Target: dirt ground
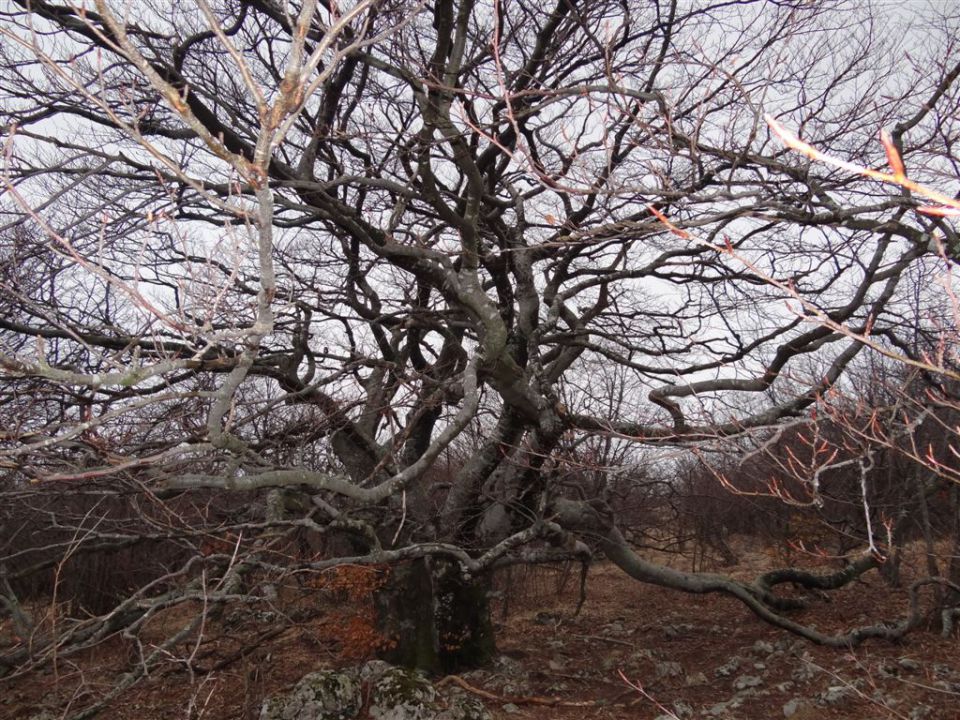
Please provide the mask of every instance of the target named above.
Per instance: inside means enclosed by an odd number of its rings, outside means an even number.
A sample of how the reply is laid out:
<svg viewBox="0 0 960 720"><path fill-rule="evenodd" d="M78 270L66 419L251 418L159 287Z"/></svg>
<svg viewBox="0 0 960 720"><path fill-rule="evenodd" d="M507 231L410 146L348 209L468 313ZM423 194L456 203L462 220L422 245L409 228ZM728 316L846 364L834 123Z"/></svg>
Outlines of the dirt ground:
<svg viewBox="0 0 960 720"><path fill-rule="evenodd" d="M751 720L756 718L949 720L960 717L960 643L920 628L898 644L869 642L850 652L817 647L763 624L736 601L718 596L689 596L637 584L609 565L599 564L590 570L587 600L578 616L574 614L578 594L576 569L539 568L500 577L496 610L499 657L492 667L448 679L482 698L493 717L538 720L709 718ZM121 720L197 719L250 720L257 718L264 698L289 688L310 670L359 662L369 650L344 647L344 608L327 608L309 588L271 610L229 611L209 622L204 642L171 650L170 659L100 713L97 717ZM83 657L66 658L36 674L0 684L0 718L66 718L113 688L135 654L127 642L117 637ZM875 573L793 617L824 630L884 620L897 622L907 610L906 591L889 588ZM173 613L148 626L146 646L184 619ZM770 563L765 555L747 553L733 573L748 576Z"/></svg>

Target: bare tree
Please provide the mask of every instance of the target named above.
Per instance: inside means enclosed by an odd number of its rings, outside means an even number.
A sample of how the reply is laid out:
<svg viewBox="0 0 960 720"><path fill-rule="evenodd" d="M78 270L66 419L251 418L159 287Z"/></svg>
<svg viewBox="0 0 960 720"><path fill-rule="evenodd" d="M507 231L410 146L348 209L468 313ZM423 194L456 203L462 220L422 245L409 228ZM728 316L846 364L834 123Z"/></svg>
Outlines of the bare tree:
<svg viewBox="0 0 960 720"><path fill-rule="evenodd" d="M877 566L877 554L866 554L832 577L787 570L750 581L672 570L644 560L623 537L607 501L604 463L630 464L630 447L687 448L750 439L804 419L860 355L894 345L919 326L935 333L934 317L910 314L911 279L922 270L952 277L957 235L946 219L918 213L915 195L798 155L767 129L764 112L815 140L819 150L869 168L887 163L876 131L885 126L913 178L950 191L956 175L960 17L934 11L885 17L872 3L794 2L475 2L317 4L248 0L78 4L15 0L2 11L2 103L5 133L0 361L6 425L0 438L5 493L21 503L60 486L133 498L149 529L126 532L94 500L78 506L41 553L3 551L3 603L34 640L2 650L0 672L13 676L122 632L131 637L158 608L202 598L206 608L268 601L277 577L349 563L394 567L385 616L413 610L417 634L399 639L398 656L440 671L485 661L494 646L483 595L485 578L499 564L577 557L599 550L636 580L690 593L728 593L765 620L819 643L845 647L872 637L897 638L918 622L916 602L905 620L826 635L787 617L796 600L775 593L786 582L830 590ZM104 612L56 629L28 616L15 588L29 573L56 567L61 558L145 541L176 543L161 574ZM321 553L289 552L283 543L304 535L327 538ZM911 33L925 39L907 59L895 46ZM169 639L171 646L202 631L202 616ZM129 683L161 657L166 646L143 656ZM446 597L447 603L403 602L427 594Z"/></svg>

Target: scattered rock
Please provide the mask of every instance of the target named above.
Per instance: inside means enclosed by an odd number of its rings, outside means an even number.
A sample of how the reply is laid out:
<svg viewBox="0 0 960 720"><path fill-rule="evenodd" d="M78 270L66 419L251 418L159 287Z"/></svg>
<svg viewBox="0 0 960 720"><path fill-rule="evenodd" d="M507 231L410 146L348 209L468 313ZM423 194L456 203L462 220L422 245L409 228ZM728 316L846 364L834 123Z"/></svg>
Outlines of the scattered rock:
<svg viewBox="0 0 960 720"><path fill-rule="evenodd" d="M849 685L836 685L828 687L825 691L818 694L817 698L820 703L826 705L838 705L857 695L855 688Z"/></svg>
<svg viewBox="0 0 960 720"><path fill-rule="evenodd" d="M715 717L724 717L730 714L730 711L738 708L743 705L744 698L742 695L738 695L727 701L716 704L706 711L708 715Z"/></svg>
<svg viewBox="0 0 960 720"><path fill-rule="evenodd" d="M807 682L813 679L818 674L819 670L812 662L812 660L808 660L806 654L800 657L799 663L792 673L792 679L797 682Z"/></svg>
<svg viewBox="0 0 960 720"><path fill-rule="evenodd" d="M886 708L893 708L901 702L898 699L884 694L880 689L876 689L871 695L871 698L878 706Z"/></svg>
<svg viewBox="0 0 960 720"><path fill-rule="evenodd" d="M898 666L889 661L884 661L879 664L877 672L880 677L885 679L894 678L899 676L899 670Z"/></svg>
<svg viewBox="0 0 960 720"><path fill-rule="evenodd" d="M666 637L671 638L679 638L691 634L696 630L696 626L691 624L681 623L679 624L670 624L663 626L663 630Z"/></svg>
<svg viewBox="0 0 960 720"><path fill-rule="evenodd" d="M703 672L697 672L687 676L684 684L688 687L697 687L706 685L710 682Z"/></svg>
<svg viewBox="0 0 960 720"><path fill-rule="evenodd" d="M622 659L616 655L607 655L601 662L601 666L605 671L609 671L619 667L623 664Z"/></svg>
<svg viewBox="0 0 960 720"><path fill-rule="evenodd" d="M759 686L762 684L762 680L759 676L743 675L735 679L733 686L736 690L743 690Z"/></svg>
<svg viewBox="0 0 960 720"><path fill-rule="evenodd" d="M556 613L541 611L536 613L533 619L534 623L542 625L550 625L558 623L560 619L560 615Z"/></svg>
<svg viewBox="0 0 960 720"><path fill-rule="evenodd" d="M904 672L914 673L919 673L921 669L921 664L915 660L905 657L898 659L897 664Z"/></svg>
<svg viewBox="0 0 960 720"><path fill-rule="evenodd" d="M790 718L794 717L803 705L803 701L799 699L794 698L783 705L782 711L785 718Z"/></svg>
<svg viewBox="0 0 960 720"><path fill-rule="evenodd" d="M816 710L810 703L803 699L799 698L794 698L784 704L782 710L784 717L790 720L813 720L820 717L821 711Z"/></svg>
<svg viewBox="0 0 960 720"><path fill-rule="evenodd" d="M501 708L505 713L510 714L515 714L519 712L520 708L516 705L512 703L507 703L503 705L502 704Z"/></svg>
<svg viewBox="0 0 960 720"><path fill-rule="evenodd" d="M950 666L942 663L934 663L932 666L934 677L940 679L949 679L958 677L958 673Z"/></svg>
<svg viewBox="0 0 960 720"><path fill-rule="evenodd" d="M681 676L685 673L682 666L679 662L669 661L660 661L655 663L654 670L657 679L677 677Z"/></svg>
<svg viewBox="0 0 960 720"><path fill-rule="evenodd" d="M738 669L742 660L737 656L732 656L727 662L716 669L714 673L716 677L729 677Z"/></svg>
<svg viewBox="0 0 960 720"><path fill-rule="evenodd" d="M694 710L692 706L683 701L675 701L672 705L673 713L676 718L680 718L680 720L684 720L687 718L692 718L694 714Z"/></svg>
<svg viewBox="0 0 960 720"><path fill-rule="evenodd" d="M761 640L757 640L752 647L753 652L763 655L769 655L775 652L774 644Z"/></svg>
<svg viewBox="0 0 960 720"><path fill-rule="evenodd" d="M726 702L722 702L714 705L706 711L708 715L712 716L717 717L724 715L728 710L728 706Z"/></svg>
<svg viewBox="0 0 960 720"><path fill-rule="evenodd" d="M928 705L922 704L914 707L911 711L909 715L910 720L924 720L932 715L934 709Z"/></svg>
<svg viewBox="0 0 960 720"><path fill-rule="evenodd" d="M775 650L781 652L790 651L794 651L802 646L803 641L794 639L787 637L785 637L778 640L774 643Z"/></svg>
<svg viewBox="0 0 960 720"><path fill-rule="evenodd" d="M946 692L960 695L960 683L942 680L934 681L933 686Z"/></svg>
<svg viewBox="0 0 960 720"><path fill-rule="evenodd" d="M601 634L609 636L623 636L628 633L623 623L618 621L614 621L601 628Z"/></svg>

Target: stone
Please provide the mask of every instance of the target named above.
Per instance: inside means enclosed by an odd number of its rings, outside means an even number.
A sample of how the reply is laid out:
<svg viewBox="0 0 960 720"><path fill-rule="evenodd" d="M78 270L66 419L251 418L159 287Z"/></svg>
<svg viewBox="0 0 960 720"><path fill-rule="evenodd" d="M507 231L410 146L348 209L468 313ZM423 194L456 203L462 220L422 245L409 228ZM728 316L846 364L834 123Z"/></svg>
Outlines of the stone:
<svg viewBox="0 0 960 720"><path fill-rule="evenodd" d="M819 671L819 669L811 663L805 661L801 657L801 662L794 670L792 674L792 679L797 682L807 682L813 679Z"/></svg>
<svg viewBox="0 0 960 720"><path fill-rule="evenodd" d="M761 640L757 640L752 647L753 652L763 655L769 655L775 652L774 644Z"/></svg>
<svg viewBox="0 0 960 720"><path fill-rule="evenodd" d="M958 673L948 665L941 663L934 663L932 666L934 677L941 679L949 679L958 677Z"/></svg>
<svg viewBox="0 0 960 720"><path fill-rule="evenodd" d="M881 707L891 709L900 704L900 700L892 696L886 694L879 689L876 689L870 696L874 703Z"/></svg>
<svg viewBox="0 0 960 720"><path fill-rule="evenodd" d="M878 667L877 673L880 677L885 679L894 678L899 676L899 668L894 664L889 661L883 661Z"/></svg>
<svg viewBox="0 0 960 720"><path fill-rule="evenodd" d="M797 714L801 706L802 702L801 700L794 698L783 705L782 711L785 718L790 718Z"/></svg>
<svg viewBox="0 0 960 720"><path fill-rule="evenodd" d="M911 673L919 673L921 669L921 664L917 661L906 657L898 658L897 665L904 671Z"/></svg>
<svg viewBox="0 0 960 720"><path fill-rule="evenodd" d="M803 641L796 640L789 638L781 638L774 643L775 651L783 652L795 650L801 647Z"/></svg>
<svg viewBox="0 0 960 720"><path fill-rule="evenodd" d="M708 715L715 717L719 717L727 713L728 705L725 701L714 705L706 711Z"/></svg>
<svg viewBox="0 0 960 720"><path fill-rule="evenodd" d="M441 710L434 716L433 720L492 720L491 716L479 699L459 693L452 693L448 701L448 707Z"/></svg>
<svg viewBox="0 0 960 720"><path fill-rule="evenodd" d="M303 677L290 693L269 698L262 707L260 720L351 720L358 717L362 706L363 688L368 688L369 712L363 716L375 720L491 720L490 715L479 700L464 693L459 687L453 686L444 689L442 694L422 673L415 670L391 666L381 661L371 661L363 666L339 672L328 670L311 673Z"/></svg>
<svg viewBox="0 0 960 720"><path fill-rule="evenodd" d="M326 670L306 674L289 694L276 696L265 701L261 709L260 720L346 720L357 717L362 703L360 684L346 673Z"/></svg>
<svg viewBox="0 0 960 720"><path fill-rule="evenodd" d="M829 687L818 695L818 700L821 704L828 705L839 705L852 698L857 694L855 689L848 685L837 685Z"/></svg>
<svg viewBox="0 0 960 720"><path fill-rule="evenodd" d="M506 703L501 708L505 713L510 714L515 714L519 712L520 708L516 705L512 703Z"/></svg>
<svg viewBox="0 0 960 720"><path fill-rule="evenodd" d="M718 703L714 705L706 711L706 715L723 718L732 717L731 711L738 709L743 705L744 701L750 693L750 691L746 691L735 696L727 701Z"/></svg>
<svg viewBox="0 0 960 720"><path fill-rule="evenodd" d="M369 682L375 680L383 675L394 667L385 661L379 660L372 660L367 662L360 668L359 675L360 679L365 682Z"/></svg>
<svg viewBox="0 0 960 720"><path fill-rule="evenodd" d="M742 659L733 655L727 662L716 669L715 674L716 677L730 677L739 667Z"/></svg>
<svg viewBox="0 0 960 720"><path fill-rule="evenodd" d="M626 629L623 623L615 621L608 624L602 628L601 632L605 635L618 637L626 634Z"/></svg>
<svg viewBox="0 0 960 720"><path fill-rule="evenodd" d="M686 623L680 623L676 624L663 625L663 632L667 638L679 638L691 634L696 630L696 626Z"/></svg>
<svg viewBox="0 0 960 720"><path fill-rule="evenodd" d="M390 668L374 682L371 689L369 714L372 720L426 720L436 714L433 706L437 696L436 690L424 675L416 671L403 668Z"/></svg>
<svg viewBox="0 0 960 720"><path fill-rule="evenodd" d="M736 690L743 690L759 686L762 684L762 680L759 676L743 675L735 679L733 686Z"/></svg>
<svg viewBox="0 0 960 720"><path fill-rule="evenodd" d="M709 681L704 673L698 671L698 672L691 674L686 677L685 684L688 687L696 687L708 685Z"/></svg>
<svg viewBox="0 0 960 720"><path fill-rule="evenodd" d="M682 666L679 662L669 661L660 661L655 663L654 669L655 675L657 679L677 677L681 676L685 673Z"/></svg>
<svg viewBox="0 0 960 720"><path fill-rule="evenodd" d="M816 709L809 703L805 700L800 698L794 698L784 704L782 710L784 717L790 720L818 720L822 715L822 711Z"/></svg>

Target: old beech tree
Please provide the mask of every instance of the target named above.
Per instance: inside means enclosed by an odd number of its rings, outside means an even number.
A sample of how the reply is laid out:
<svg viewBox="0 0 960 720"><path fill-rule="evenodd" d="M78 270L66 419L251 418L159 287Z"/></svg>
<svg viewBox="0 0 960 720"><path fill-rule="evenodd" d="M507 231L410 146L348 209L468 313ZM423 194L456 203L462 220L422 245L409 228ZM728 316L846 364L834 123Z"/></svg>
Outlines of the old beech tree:
<svg viewBox="0 0 960 720"><path fill-rule="evenodd" d="M0 649L0 674L15 674L123 631L130 638L155 609L202 599L207 608L272 600L278 579L351 563L393 568L380 600L383 633L396 633L395 658L440 671L485 661L493 647L485 594L489 573L503 564L603 556L637 580L674 591L729 594L767 621L818 642L841 646L904 633L917 617L825 634L790 619L796 602L783 583L829 591L883 561L883 536L833 576L788 569L746 581L670 569L646 561L625 538L602 483L577 484L578 471L604 474L603 458L574 452L596 437L617 448L621 469L647 456L668 473L672 451L760 446L778 427L801 425L867 354L949 346L954 334L948 281L958 240L950 219L918 212L914 193L795 153L769 129L766 113L826 153L867 168L888 167L878 130L887 129L910 177L953 194L957 175L960 18L942 3L885 15L871 2L602 0L437 0L433 2L230 0L159 2L11 0L0 11L0 93L4 149L0 229L0 464L4 494L35 509L52 492L84 508L66 518L49 504L47 554L4 550L0 606L34 642ZM21 588L29 572L55 570L66 556L109 552L148 540L175 543L181 555L109 608L63 621L55 634L36 626ZM810 475L804 502L815 502L821 471ZM203 630L196 622L178 631L181 640ZM144 648L138 669L159 659Z"/></svg>

